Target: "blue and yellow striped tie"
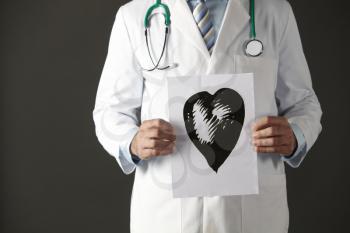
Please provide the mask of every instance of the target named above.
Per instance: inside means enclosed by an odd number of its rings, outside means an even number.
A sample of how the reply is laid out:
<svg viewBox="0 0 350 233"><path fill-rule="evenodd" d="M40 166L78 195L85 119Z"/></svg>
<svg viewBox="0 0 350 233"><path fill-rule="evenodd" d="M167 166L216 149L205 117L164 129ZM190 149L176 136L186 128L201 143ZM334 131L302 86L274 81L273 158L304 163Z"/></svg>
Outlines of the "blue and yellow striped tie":
<svg viewBox="0 0 350 233"><path fill-rule="evenodd" d="M209 10L203 0L199 0L197 6L196 4L193 10L193 15L196 22L203 38L210 54L211 54L215 43L216 37L211 16Z"/></svg>

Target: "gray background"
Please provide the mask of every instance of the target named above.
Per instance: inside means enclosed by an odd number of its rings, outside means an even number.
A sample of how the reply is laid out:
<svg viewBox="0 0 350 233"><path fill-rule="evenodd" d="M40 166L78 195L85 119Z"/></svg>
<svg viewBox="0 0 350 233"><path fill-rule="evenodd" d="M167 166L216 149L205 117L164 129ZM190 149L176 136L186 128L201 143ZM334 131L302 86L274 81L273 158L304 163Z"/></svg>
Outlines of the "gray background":
<svg viewBox="0 0 350 233"><path fill-rule="evenodd" d="M92 118L92 113L97 86L106 54L110 31L116 10L125 1L109 0L73 0L43 1L9 0L0 2L1 25L0 29L1 125L1 191L1 233L15 233L128 232L130 194L133 177L123 175L115 160L105 152L96 140ZM348 233L349 203L349 155L348 149L349 113L349 76L347 72L349 67L349 46L342 46L349 38L349 20L347 13L346 1L292 0L292 4L298 21L305 51L313 77L313 82L324 111L322 134L300 169L287 169L290 212L290 232Z"/></svg>

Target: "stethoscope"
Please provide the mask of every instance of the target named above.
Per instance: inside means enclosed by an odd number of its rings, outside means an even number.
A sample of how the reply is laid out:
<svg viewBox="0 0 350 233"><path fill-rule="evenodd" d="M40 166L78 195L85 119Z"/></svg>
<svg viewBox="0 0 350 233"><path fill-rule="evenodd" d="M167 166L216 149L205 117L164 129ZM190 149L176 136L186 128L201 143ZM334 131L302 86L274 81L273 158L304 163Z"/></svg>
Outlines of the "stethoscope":
<svg viewBox="0 0 350 233"><path fill-rule="evenodd" d="M149 69L145 69L143 70L150 71L159 70L163 70L171 68L174 65L168 65L161 67L159 66L160 62L162 59L165 52L166 46L168 40L170 24L171 23L170 18L170 11L167 5L162 3L161 4L161 0L157 0L156 3L149 7L146 13L144 20L145 33L145 37L148 54L153 65L153 68ZM161 54L158 60L154 61L150 51L149 44L149 39L150 19L151 15L152 17L152 12L158 8L162 8L163 10L163 15L165 19L165 32L163 45Z"/></svg>
<svg viewBox="0 0 350 233"><path fill-rule="evenodd" d="M170 16L171 16L169 8L166 4L162 3L161 0L156 0L156 2L148 8L144 20L145 34L145 38L148 54L151 61L153 65L153 67L149 69L143 69L147 71L164 70L176 67L177 64L168 65L164 66L160 66L160 63L165 53L167 42L168 40L171 21ZM165 20L165 31L162 49L159 59L153 59L150 50L149 34L150 24L150 19L154 10L160 7L163 11L163 15ZM255 0L250 0L250 37L244 44L244 52L246 56L252 57L256 57L260 56L263 52L264 47L262 42L256 38L255 21Z"/></svg>

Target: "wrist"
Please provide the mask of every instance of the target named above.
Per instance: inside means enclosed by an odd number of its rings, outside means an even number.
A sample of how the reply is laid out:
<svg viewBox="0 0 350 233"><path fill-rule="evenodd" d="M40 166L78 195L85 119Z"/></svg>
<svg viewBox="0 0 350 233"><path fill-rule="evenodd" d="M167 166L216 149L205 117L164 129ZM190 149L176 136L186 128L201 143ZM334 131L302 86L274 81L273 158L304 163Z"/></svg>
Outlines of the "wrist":
<svg viewBox="0 0 350 233"><path fill-rule="evenodd" d="M132 142L129 147L129 151L131 156L132 161L136 164L142 159L134 153L133 152L131 148L132 146Z"/></svg>
<svg viewBox="0 0 350 233"><path fill-rule="evenodd" d="M294 148L292 152L288 155L283 156L287 159L292 158L290 157L294 157L293 156L297 150L298 148L298 144L295 134L294 136L294 132L293 132Z"/></svg>
<svg viewBox="0 0 350 233"><path fill-rule="evenodd" d="M136 156L135 150L133 144L134 144L132 140L132 143L130 144L129 151L132 156Z"/></svg>
<svg viewBox="0 0 350 233"><path fill-rule="evenodd" d="M131 142L129 147L129 151L131 155L131 156L135 163L135 160L138 161L142 159L137 155L136 144L136 137L137 133L136 133Z"/></svg>

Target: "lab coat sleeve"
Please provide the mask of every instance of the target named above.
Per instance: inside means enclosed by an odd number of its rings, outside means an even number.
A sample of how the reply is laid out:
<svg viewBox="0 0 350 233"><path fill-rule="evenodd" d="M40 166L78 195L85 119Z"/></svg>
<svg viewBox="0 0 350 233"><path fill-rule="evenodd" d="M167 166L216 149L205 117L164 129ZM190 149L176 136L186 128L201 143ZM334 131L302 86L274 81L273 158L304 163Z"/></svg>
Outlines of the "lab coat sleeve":
<svg viewBox="0 0 350 233"><path fill-rule="evenodd" d="M278 75L276 91L276 99L280 115L287 117L289 123L297 125L300 129L306 141L306 148L301 156L298 156L298 161L292 161L285 160L289 165L295 168L299 166L312 146L315 142L322 128L320 123L322 112L318 99L313 89L309 68L304 54L296 20L289 2L285 1L287 19L282 31L281 38L279 45L279 58Z"/></svg>
<svg viewBox="0 0 350 233"><path fill-rule="evenodd" d="M297 143L297 149L296 147L294 154L288 157L284 156L281 158L286 162L292 167L298 167L298 166L303 158L305 154L306 147L306 143L305 138L300 128L295 124L291 123L290 125L292 129L296 139Z"/></svg>
<svg viewBox="0 0 350 233"><path fill-rule="evenodd" d="M123 16L123 5L117 12L110 38L107 57L104 65L97 92L93 116L97 138L107 152L115 158L125 174L129 174L133 172L136 166L131 157L129 150L130 143L137 132L140 122L140 110L142 101L143 83L140 67L135 57L127 28Z"/></svg>

